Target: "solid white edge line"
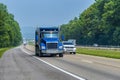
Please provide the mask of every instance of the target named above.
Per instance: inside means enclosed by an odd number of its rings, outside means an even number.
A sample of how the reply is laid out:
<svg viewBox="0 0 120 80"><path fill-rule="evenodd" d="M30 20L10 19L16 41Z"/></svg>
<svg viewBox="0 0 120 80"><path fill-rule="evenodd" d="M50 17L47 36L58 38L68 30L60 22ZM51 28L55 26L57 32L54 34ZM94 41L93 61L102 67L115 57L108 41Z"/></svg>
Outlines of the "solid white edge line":
<svg viewBox="0 0 120 80"><path fill-rule="evenodd" d="M76 75L66 71L62 69L51 64L37 57L33 56L35 58L40 61L41 61L46 64L58 70L71 76L77 79L82 80L87 80ZM26 51L22 48L21 49L21 50L29 55L32 55L30 53Z"/></svg>

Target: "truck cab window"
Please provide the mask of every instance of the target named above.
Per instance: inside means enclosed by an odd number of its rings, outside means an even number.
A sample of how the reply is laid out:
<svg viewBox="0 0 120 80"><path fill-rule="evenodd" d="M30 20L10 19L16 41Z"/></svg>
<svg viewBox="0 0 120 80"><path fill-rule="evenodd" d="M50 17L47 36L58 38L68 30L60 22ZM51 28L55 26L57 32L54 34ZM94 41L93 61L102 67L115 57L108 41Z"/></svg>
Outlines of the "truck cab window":
<svg viewBox="0 0 120 80"><path fill-rule="evenodd" d="M58 38L58 32L43 32L42 35L42 37L47 38Z"/></svg>

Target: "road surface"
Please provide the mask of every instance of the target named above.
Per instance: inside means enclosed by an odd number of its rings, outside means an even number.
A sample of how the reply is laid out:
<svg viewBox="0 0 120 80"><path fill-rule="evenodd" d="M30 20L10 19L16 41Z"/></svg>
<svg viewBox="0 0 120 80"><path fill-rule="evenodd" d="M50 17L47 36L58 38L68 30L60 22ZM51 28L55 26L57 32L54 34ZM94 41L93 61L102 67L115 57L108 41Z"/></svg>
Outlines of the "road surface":
<svg viewBox="0 0 120 80"><path fill-rule="evenodd" d="M57 57L47 57L49 56L43 57L38 57L34 56L34 52L26 49L22 46L15 48L10 50L6 52L0 60L0 80L120 80L120 60L116 59L104 58L91 56L83 55L72 55L66 54L63 58Z"/></svg>

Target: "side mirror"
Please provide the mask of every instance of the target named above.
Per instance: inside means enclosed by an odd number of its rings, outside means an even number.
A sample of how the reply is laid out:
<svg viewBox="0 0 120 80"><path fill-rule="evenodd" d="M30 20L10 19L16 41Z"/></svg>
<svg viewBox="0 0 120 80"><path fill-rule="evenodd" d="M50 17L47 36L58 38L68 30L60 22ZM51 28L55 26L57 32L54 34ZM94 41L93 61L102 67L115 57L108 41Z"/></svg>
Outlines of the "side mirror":
<svg viewBox="0 0 120 80"><path fill-rule="evenodd" d="M61 40L64 41L64 35L61 35Z"/></svg>
<svg viewBox="0 0 120 80"><path fill-rule="evenodd" d="M35 35L35 41L38 41L38 35Z"/></svg>

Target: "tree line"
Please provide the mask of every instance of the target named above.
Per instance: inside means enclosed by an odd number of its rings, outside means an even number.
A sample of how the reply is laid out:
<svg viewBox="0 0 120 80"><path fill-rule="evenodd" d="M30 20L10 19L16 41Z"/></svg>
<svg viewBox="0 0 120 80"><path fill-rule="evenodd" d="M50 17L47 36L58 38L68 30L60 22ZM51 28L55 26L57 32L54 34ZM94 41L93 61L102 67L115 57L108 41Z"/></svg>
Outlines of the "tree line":
<svg viewBox="0 0 120 80"><path fill-rule="evenodd" d="M95 43L99 44L100 45L120 45L120 0L95 0L95 3L91 5L91 6L81 13L79 17L75 17L74 19L69 21L70 22L66 24L62 24L61 26L61 30L62 32L60 33L64 34L65 38L65 40L69 39L73 38L71 39L75 39L77 40L77 44L86 45L91 45Z"/></svg>
<svg viewBox="0 0 120 80"><path fill-rule="evenodd" d="M0 48L3 47L15 46L19 45L22 39L22 38L19 25L17 21L15 20L14 19L14 15L8 12L7 7L7 6L1 3L0 4Z"/></svg>

